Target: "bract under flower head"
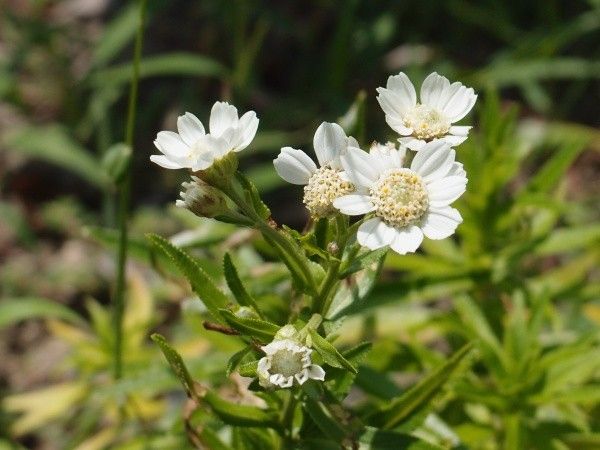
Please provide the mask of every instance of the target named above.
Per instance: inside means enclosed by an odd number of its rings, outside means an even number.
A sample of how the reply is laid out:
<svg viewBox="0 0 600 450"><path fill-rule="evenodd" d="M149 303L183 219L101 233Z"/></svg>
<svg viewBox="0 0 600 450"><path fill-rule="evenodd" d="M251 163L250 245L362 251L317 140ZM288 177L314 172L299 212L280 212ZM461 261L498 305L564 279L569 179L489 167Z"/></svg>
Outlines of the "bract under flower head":
<svg viewBox="0 0 600 450"><path fill-rule="evenodd" d="M246 148L254 138L257 130L259 121L254 111L250 111L238 118L238 113L236 107L225 102L216 102L212 108L209 123L209 129L210 133L206 133L203 124L196 116L188 112L178 118L177 124L178 132L166 131L159 132L154 144L163 155L151 155L150 160L167 169L178 169L187 168L195 172L208 169L216 160L222 158L230 152L238 152Z"/></svg>
<svg viewBox="0 0 600 450"><path fill-rule="evenodd" d="M434 72L425 79L420 89L420 103L417 99L415 88L407 76L402 72L397 75L388 77L386 88L377 88L378 95L377 99L386 115L386 123L403 137L398 140L412 150L420 150L427 142L441 140L453 146L457 145L466 140L470 126L458 126L452 125L467 115L476 102L477 96L472 88L467 88L458 82L450 83L448 79Z"/></svg>

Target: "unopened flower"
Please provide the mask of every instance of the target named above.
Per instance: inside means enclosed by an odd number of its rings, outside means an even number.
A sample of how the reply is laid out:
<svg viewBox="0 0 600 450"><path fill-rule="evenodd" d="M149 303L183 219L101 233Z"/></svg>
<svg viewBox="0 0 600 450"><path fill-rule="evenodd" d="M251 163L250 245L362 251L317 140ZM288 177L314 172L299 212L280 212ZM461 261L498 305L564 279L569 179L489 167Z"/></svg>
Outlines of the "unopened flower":
<svg viewBox="0 0 600 450"><path fill-rule="evenodd" d="M195 115L188 112L178 118L177 124L178 132L166 131L159 132L154 144L163 155L152 155L150 159L162 167L169 169L176 169L187 168L193 171L205 170L211 166L215 160L219 159L231 152L239 152L250 144L256 133L259 121L254 111L250 111L238 118L238 111L234 106L224 102L216 102L212 108L209 123L209 129L210 133L206 133L203 124Z"/></svg>
<svg viewBox="0 0 600 450"><path fill-rule="evenodd" d="M346 172L357 188L356 192L339 198L333 203L343 214L354 215L373 213L374 217L361 224L357 233L357 239L360 244L371 249L377 249L388 245L399 254L414 252L420 245L424 236L433 239L442 239L451 235L462 221L460 213L449 205L464 193L467 182L466 174L460 163L455 162L455 151L445 142L437 141L426 144L416 155L409 168L402 167L400 150L391 150L384 155L379 148L369 154L357 148L349 148L347 153L341 157L341 161Z"/></svg>
<svg viewBox="0 0 600 450"><path fill-rule="evenodd" d="M317 129L314 136L313 145L320 167L318 167L308 155L302 151L288 147L284 147L274 162L275 169L282 178L290 183L305 186L303 202L313 217L318 218L325 217L336 211L332 204L333 200L352 191L353 187L344 173L340 161L340 155L344 153L349 145L359 146L354 137L347 137L339 124L323 122Z"/></svg>
<svg viewBox="0 0 600 450"><path fill-rule="evenodd" d="M284 388L288 388L295 384L302 385L309 379L313 379L323 381L325 376L325 371L318 365L312 363L311 356L312 350L290 339L283 339L279 340L275 340L262 348L266 356L259 360L257 370L259 381L262 387L269 388L275 387Z"/></svg>
<svg viewBox="0 0 600 450"><path fill-rule="evenodd" d="M425 79L420 89L420 100L418 104L415 88L407 76L402 72L397 75L388 77L386 88L377 88L378 95L377 99L386 115L386 121L390 127L402 136L399 141L412 150L419 150L429 141L441 140L453 146L457 145L466 140L470 126L460 126L452 125L467 115L476 102L477 96L472 88L467 88L459 82L450 83L448 79L434 72Z"/></svg>
<svg viewBox="0 0 600 450"><path fill-rule="evenodd" d="M186 208L198 216L203 217L214 217L227 211L228 209L224 196L220 191L206 184L197 177L192 176L191 181L182 183L183 191L180 192L181 199L176 201L176 206Z"/></svg>

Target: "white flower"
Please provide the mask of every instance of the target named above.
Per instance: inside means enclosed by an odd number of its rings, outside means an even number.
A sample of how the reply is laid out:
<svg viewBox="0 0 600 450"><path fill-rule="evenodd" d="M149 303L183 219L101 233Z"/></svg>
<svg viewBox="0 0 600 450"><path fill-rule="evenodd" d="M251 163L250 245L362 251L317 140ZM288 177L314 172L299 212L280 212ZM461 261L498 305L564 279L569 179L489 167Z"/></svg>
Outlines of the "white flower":
<svg viewBox="0 0 600 450"><path fill-rule="evenodd" d="M258 365L257 372L261 386L268 388L275 386L282 388L289 388L295 383L301 385L309 379L324 381L325 372L321 367L312 363L311 356L312 350L307 347L298 344L295 340L283 339L281 340L275 340L262 348L266 356L259 360Z"/></svg>
<svg viewBox="0 0 600 450"><path fill-rule="evenodd" d="M377 147L368 154L357 148L349 148L346 154L341 157L342 164L347 174L357 188L356 192L339 198L333 204L344 214L353 215L373 213L374 217L361 224L357 232L357 239L360 244L371 249L377 249L388 245L399 254L414 252L420 245L424 236L433 239L442 239L451 235L462 221L460 213L449 205L464 193L467 181L466 174L460 163L455 162L455 152L447 143L438 140L427 144L417 153L409 168L402 168L402 150L388 149L387 153L381 151L381 147Z"/></svg>
<svg viewBox="0 0 600 450"><path fill-rule="evenodd" d="M418 103L415 88L407 76L402 72L397 75L388 77L386 88L377 88L378 95L377 99L386 115L386 121L390 127L401 135L400 142L413 150L419 150L428 142L434 140L442 140L454 147L466 140L470 126L456 126L452 124L460 120L467 115L476 102L477 96L472 88L467 88L459 82L450 83L448 79L434 72L425 79L420 89L420 103Z"/></svg>
<svg viewBox="0 0 600 450"><path fill-rule="evenodd" d="M177 124L178 132L164 131L159 132L154 144L163 155L152 155L149 159L162 167L169 169L176 169L187 168L193 171L204 170L211 166L215 160L221 158L231 151L238 152L247 147L253 139L256 133L259 121L254 111L247 112L239 118L237 110L234 106L224 102L216 102L212 108L209 123L209 133L207 134L203 125L195 115L188 112L178 118Z"/></svg>
<svg viewBox="0 0 600 450"><path fill-rule="evenodd" d="M340 162L340 155L345 152L348 146L359 146L354 137L347 137L342 127L335 123L323 122L316 130L313 141L314 149L320 166L319 168L307 154L302 151L289 147L282 148L280 153L274 161L274 165L277 172L282 178L292 184L305 185L303 202L313 217L318 218L327 216L336 211L332 204L333 200L342 195L352 192L353 187L343 172Z"/></svg>

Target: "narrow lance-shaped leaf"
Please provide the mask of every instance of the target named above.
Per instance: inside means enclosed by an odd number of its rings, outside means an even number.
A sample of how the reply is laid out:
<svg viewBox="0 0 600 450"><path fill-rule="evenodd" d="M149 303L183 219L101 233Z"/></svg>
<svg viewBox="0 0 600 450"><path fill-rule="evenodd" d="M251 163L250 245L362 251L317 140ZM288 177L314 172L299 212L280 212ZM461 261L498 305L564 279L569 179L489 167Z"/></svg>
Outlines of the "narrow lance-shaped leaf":
<svg viewBox="0 0 600 450"><path fill-rule="evenodd" d="M217 320L222 321L222 317L219 312L219 308L224 308L228 306L230 302L228 297L216 286L212 280L196 262L183 250L175 246L165 239L157 235L150 234L146 236L154 245L158 249L172 259L182 273L189 281L193 290L203 302L209 311Z"/></svg>
<svg viewBox="0 0 600 450"><path fill-rule="evenodd" d="M156 333L151 335L151 339L159 346L169 364L177 377L178 377L184 388L188 397L198 401L198 394L196 391L193 380L179 353L170 346L162 335Z"/></svg>
<svg viewBox="0 0 600 450"><path fill-rule="evenodd" d="M252 337L264 342L268 342L272 340L279 329L277 325L269 322L257 319L238 317L229 310L221 309L219 312L226 322L230 326L244 335Z"/></svg>
<svg viewBox="0 0 600 450"><path fill-rule="evenodd" d="M472 344L467 344L453 355L449 360L437 369L430 375L421 381L398 398L392 400L390 405L384 410L372 416L371 419L376 423L381 423L383 429L390 429L396 427L424 407L430 404L431 400L437 395L453 375L462 367L461 363L472 351Z"/></svg>
<svg viewBox="0 0 600 450"><path fill-rule="evenodd" d="M373 264L378 262L387 252L389 248L385 247L383 248L366 252L351 261L345 261L345 262L340 272L339 277L341 279L345 278L353 273L354 273L369 267Z"/></svg>
<svg viewBox="0 0 600 450"><path fill-rule="evenodd" d="M229 253L226 253L223 260L224 274L229 288L240 305L252 308L259 316L263 317L261 312L255 299L248 293L243 284L234 265Z"/></svg>
<svg viewBox="0 0 600 450"><path fill-rule="evenodd" d="M203 398L217 416L226 423L231 425L257 427L278 427L277 421L278 417L275 413L253 406L241 405L224 400L214 393L209 390Z"/></svg>
<svg viewBox="0 0 600 450"><path fill-rule="evenodd" d="M356 369L331 343L321 336L314 330L310 328L309 332L312 341L312 345L315 349L323 358L326 363L334 367L344 368L355 374L358 373Z"/></svg>
<svg viewBox="0 0 600 450"><path fill-rule="evenodd" d="M67 307L57 302L48 299L23 297L24 298L3 298L0 303L0 330L7 326L22 320L41 318L60 318L76 324L84 324L85 322L80 316Z"/></svg>
<svg viewBox="0 0 600 450"><path fill-rule="evenodd" d="M237 352L230 358L227 364L226 371L226 376L229 376L239 366L241 362L245 357L247 355L251 352L252 348L248 346Z"/></svg>

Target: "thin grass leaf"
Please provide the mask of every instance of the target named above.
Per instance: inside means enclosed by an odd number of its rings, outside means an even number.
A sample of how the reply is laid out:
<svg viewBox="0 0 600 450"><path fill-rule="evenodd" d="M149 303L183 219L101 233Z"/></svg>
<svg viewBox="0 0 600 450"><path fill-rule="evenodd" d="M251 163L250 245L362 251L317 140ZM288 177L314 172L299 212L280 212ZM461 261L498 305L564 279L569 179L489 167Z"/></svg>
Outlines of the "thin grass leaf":
<svg viewBox="0 0 600 450"><path fill-rule="evenodd" d="M245 306L252 308L259 316L263 317L261 312L255 299L248 293L239 277L237 270L228 252L226 253L223 260L224 275L229 288L239 304Z"/></svg>

